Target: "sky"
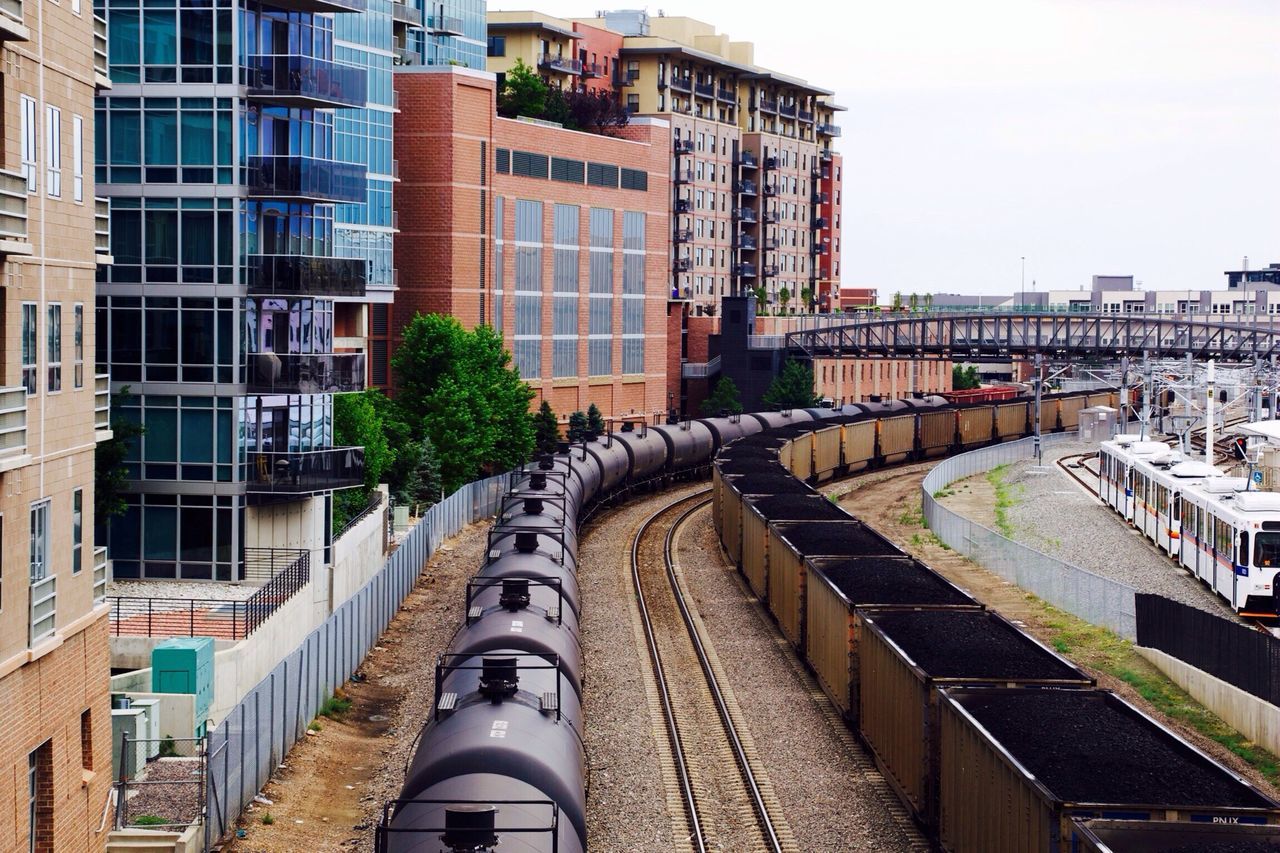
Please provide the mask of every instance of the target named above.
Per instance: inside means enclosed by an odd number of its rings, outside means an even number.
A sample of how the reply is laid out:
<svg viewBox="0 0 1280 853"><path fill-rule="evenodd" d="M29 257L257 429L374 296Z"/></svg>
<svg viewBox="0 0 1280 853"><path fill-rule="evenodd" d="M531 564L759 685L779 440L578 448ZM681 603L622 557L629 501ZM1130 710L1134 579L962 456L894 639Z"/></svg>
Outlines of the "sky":
<svg viewBox="0 0 1280 853"><path fill-rule="evenodd" d="M734 39L754 41L756 63L834 90L843 134L834 147L845 156L841 269L843 284L905 292L1009 293L1025 286L1061 290L1087 288L1092 274L1134 275L1144 289L1225 288L1224 270L1280 262L1280 21L1278 0L803 0L784 4L754 0L699 0L646 7L650 14L689 15L711 23ZM490 9L534 9L558 16L590 17L605 5L584 6L571 0L490 1Z"/></svg>

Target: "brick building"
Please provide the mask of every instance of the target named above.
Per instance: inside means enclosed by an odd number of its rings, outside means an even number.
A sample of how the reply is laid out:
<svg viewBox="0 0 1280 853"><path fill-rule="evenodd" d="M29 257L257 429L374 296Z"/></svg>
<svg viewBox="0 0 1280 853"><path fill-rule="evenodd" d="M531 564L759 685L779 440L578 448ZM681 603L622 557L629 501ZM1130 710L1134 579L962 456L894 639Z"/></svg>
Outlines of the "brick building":
<svg viewBox="0 0 1280 853"><path fill-rule="evenodd" d="M635 119L614 138L495 116L495 75L454 67L410 67L395 75L402 110L394 132L402 172L395 199L400 231L395 241L401 269L391 326L394 346L400 330L418 312L450 313L468 327L486 323L501 332L520 372L538 394L562 414L596 403L606 415L659 412L666 409L669 126L662 120Z"/></svg>
<svg viewBox="0 0 1280 853"><path fill-rule="evenodd" d="M0 360L0 674L0 850L75 851L104 849L107 832L97 832L111 785L111 734L107 608L103 602L108 572L105 549L94 548L94 456L97 440L109 437L106 380L94 371L96 266L106 260L106 216L99 216L92 165L95 89L107 86L105 40L96 40L93 5L75 1L61 4L6 4L0 11L0 36L5 52L3 169L0 173L0 252L5 336Z"/></svg>

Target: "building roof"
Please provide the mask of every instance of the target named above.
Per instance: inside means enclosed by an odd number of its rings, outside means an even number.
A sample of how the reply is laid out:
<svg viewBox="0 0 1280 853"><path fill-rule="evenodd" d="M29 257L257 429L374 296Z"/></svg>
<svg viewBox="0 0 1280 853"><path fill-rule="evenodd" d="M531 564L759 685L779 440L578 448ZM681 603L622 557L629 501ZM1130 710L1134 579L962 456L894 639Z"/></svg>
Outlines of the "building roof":
<svg viewBox="0 0 1280 853"><path fill-rule="evenodd" d="M491 31L541 30L569 38L578 38L578 33L572 29L572 22L557 18L536 11L492 11L487 14L487 27Z"/></svg>
<svg viewBox="0 0 1280 853"><path fill-rule="evenodd" d="M706 52L672 40L654 36L634 37L629 36L624 38L621 55L636 54L666 54L670 53L681 54L700 61L724 66L748 75L758 71L754 67L735 62L717 54Z"/></svg>

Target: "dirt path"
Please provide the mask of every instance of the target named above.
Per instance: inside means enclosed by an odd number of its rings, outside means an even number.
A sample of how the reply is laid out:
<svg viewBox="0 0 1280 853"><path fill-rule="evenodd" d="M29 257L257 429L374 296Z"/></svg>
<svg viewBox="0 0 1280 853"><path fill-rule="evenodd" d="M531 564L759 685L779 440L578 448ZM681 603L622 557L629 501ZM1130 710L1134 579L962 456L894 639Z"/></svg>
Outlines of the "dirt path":
<svg viewBox="0 0 1280 853"><path fill-rule="evenodd" d="M318 718L319 731L300 740L262 793L272 804L252 804L236 826L245 832L245 839L234 839L223 849L240 853L322 853L345 850L371 850L382 803L398 795L411 749L431 707L434 662L462 622L465 583L481 563L489 521L472 525L444 543L425 568L417 584L357 674L359 679L345 684L341 693L353 704L339 719ZM268 813L273 823L263 823Z"/></svg>

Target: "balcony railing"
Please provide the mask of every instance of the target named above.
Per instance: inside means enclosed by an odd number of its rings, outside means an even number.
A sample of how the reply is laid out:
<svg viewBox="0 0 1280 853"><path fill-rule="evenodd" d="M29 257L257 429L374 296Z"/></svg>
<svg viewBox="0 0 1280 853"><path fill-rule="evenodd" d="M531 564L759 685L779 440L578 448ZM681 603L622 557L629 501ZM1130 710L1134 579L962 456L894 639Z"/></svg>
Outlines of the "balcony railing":
<svg viewBox="0 0 1280 853"><path fill-rule="evenodd" d="M250 451L243 467L243 478L248 494L291 496L361 486L364 481L364 449L360 447L343 447L318 450L292 452Z"/></svg>
<svg viewBox="0 0 1280 853"><path fill-rule="evenodd" d="M340 13L367 11L366 0L273 0L273 5L286 10L302 12Z"/></svg>
<svg viewBox="0 0 1280 853"><path fill-rule="evenodd" d="M246 265L246 283L249 295L298 296L337 296L362 297L366 294L367 264L366 259L284 255L253 255L248 257Z"/></svg>
<svg viewBox="0 0 1280 853"><path fill-rule="evenodd" d="M103 256L109 256L111 251L110 238L110 198L95 197L95 252L99 257L98 263L103 263Z"/></svg>
<svg viewBox="0 0 1280 853"><path fill-rule="evenodd" d="M747 151L740 151L737 158L736 163L739 167L746 169L754 169L758 168L758 160L753 152Z"/></svg>
<svg viewBox="0 0 1280 853"><path fill-rule="evenodd" d="M743 232L737 234L733 244L733 248L745 251L755 251L759 245L756 237L750 234Z"/></svg>
<svg viewBox="0 0 1280 853"><path fill-rule="evenodd" d="M756 278L756 268L754 264L750 263L740 263L735 266L733 270L735 275L742 278Z"/></svg>
<svg viewBox="0 0 1280 853"><path fill-rule="evenodd" d="M688 93L692 93L692 78L688 77L681 77L673 75L670 79L670 85L673 90Z"/></svg>
<svg viewBox="0 0 1280 853"><path fill-rule="evenodd" d="M101 16L95 13L94 21L93 52L94 56L95 88L100 91L110 88L107 33L107 21Z"/></svg>
<svg viewBox="0 0 1280 853"><path fill-rule="evenodd" d="M816 129L818 134L830 137L841 137L841 129L837 126L832 124L818 123Z"/></svg>
<svg viewBox="0 0 1280 853"><path fill-rule="evenodd" d="M776 224L780 222L780 215L778 211L774 210L765 210L762 217L764 223L769 224Z"/></svg>
<svg viewBox="0 0 1280 853"><path fill-rule="evenodd" d="M736 103L737 97L737 92L733 89L720 88L718 87L716 91L716 96L718 100L728 103Z"/></svg>
<svg viewBox="0 0 1280 853"><path fill-rule="evenodd" d="M767 171L777 170L779 163L777 156L771 156L763 158L763 168Z"/></svg>
<svg viewBox="0 0 1280 853"><path fill-rule="evenodd" d="M109 579L109 564L106 546L93 548L93 602L95 606L105 600L107 587Z"/></svg>
<svg viewBox="0 0 1280 853"><path fill-rule="evenodd" d="M687 257L681 257L675 259L673 263L673 272L689 272L692 268L692 259Z"/></svg>
<svg viewBox="0 0 1280 853"><path fill-rule="evenodd" d="M636 81L640 75L639 69L621 69L615 65L614 75L611 80L612 85L617 88L634 86ZM660 88L663 86L662 81L659 81Z"/></svg>
<svg viewBox="0 0 1280 853"><path fill-rule="evenodd" d="M604 76L605 65L598 63L583 63L581 72L584 77L589 78L599 78Z"/></svg>
<svg viewBox="0 0 1280 853"><path fill-rule="evenodd" d="M761 271L762 276L767 278L776 277L779 272L779 267L775 264L766 264Z"/></svg>
<svg viewBox="0 0 1280 853"><path fill-rule="evenodd" d="M830 200L829 193L822 191L814 191L812 194L812 200L814 204L827 204Z"/></svg>
<svg viewBox="0 0 1280 853"><path fill-rule="evenodd" d="M713 84L696 83L695 86L695 91L699 96L708 97L714 97L715 92L715 88Z"/></svg>
<svg viewBox="0 0 1280 853"><path fill-rule="evenodd" d="M443 16L437 16L433 15L427 17L427 28L436 34L460 36L464 34L463 27L464 23L462 19L457 17Z"/></svg>
<svg viewBox="0 0 1280 853"><path fill-rule="evenodd" d="M361 353L348 353L280 354L265 352L252 354L248 386L251 393L286 393L290 394L341 393L361 391L365 386L365 355Z"/></svg>
<svg viewBox="0 0 1280 853"><path fill-rule="evenodd" d="M734 188L736 193L740 195L754 196L757 195L757 187L754 181L744 179L735 183Z"/></svg>
<svg viewBox="0 0 1280 853"><path fill-rule="evenodd" d="M394 49L393 64L399 66L410 66L420 64L420 58L417 50L399 46Z"/></svg>
<svg viewBox="0 0 1280 853"><path fill-rule="evenodd" d="M56 575L50 575L32 579L30 585L30 622L29 645L33 646L38 642L52 634L56 626Z"/></svg>
<svg viewBox="0 0 1280 853"><path fill-rule="evenodd" d="M95 377L95 430L106 430L111 428L110 401L110 378L108 373L97 373Z"/></svg>
<svg viewBox="0 0 1280 853"><path fill-rule="evenodd" d="M246 71L248 96L294 106L362 106L367 102L368 90L366 69L326 60L295 54L291 55L256 55L248 57ZM404 5L393 2L393 7Z"/></svg>
<svg viewBox="0 0 1280 853"><path fill-rule="evenodd" d="M247 163L247 181L250 195L261 197L310 199L326 201L361 202L367 198L367 172L365 166L299 155L269 155L249 157Z"/></svg>
<svg viewBox="0 0 1280 853"><path fill-rule="evenodd" d="M405 2L392 2L391 6L392 10L392 17L394 22L403 23L413 28L422 28L424 23L423 10L415 7Z"/></svg>
<svg viewBox="0 0 1280 853"><path fill-rule="evenodd" d="M811 221L811 229L818 230L827 228L829 223L826 217L818 216L820 217L814 217Z"/></svg>
<svg viewBox="0 0 1280 853"><path fill-rule="evenodd" d="M792 118L796 117L797 111L797 106L794 104L783 103L779 105L778 112L783 116Z"/></svg>
<svg viewBox="0 0 1280 853"><path fill-rule="evenodd" d="M674 212L678 214L687 214L692 212L692 202L687 199L677 199L674 203Z"/></svg>
<svg viewBox="0 0 1280 853"><path fill-rule="evenodd" d="M547 54L543 54L539 59L538 63L540 67L571 74L581 74L582 70L582 64L580 60L559 55Z"/></svg>
<svg viewBox="0 0 1280 853"><path fill-rule="evenodd" d="M814 241L809 248L812 255L825 255L829 254L829 248L828 244L822 242Z"/></svg>
<svg viewBox="0 0 1280 853"><path fill-rule="evenodd" d="M684 228L686 229L675 229L673 233L673 242L678 244L692 241L693 237L693 231L690 229Z"/></svg>
<svg viewBox="0 0 1280 853"><path fill-rule="evenodd" d="M694 150L694 142L692 138L675 139L673 146L675 154L681 154L692 153Z"/></svg>
<svg viewBox="0 0 1280 853"><path fill-rule="evenodd" d="M831 175L829 167L825 165L815 165L811 172L811 177L817 180L825 180L830 179Z"/></svg>
<svg viewBox="0 0 1280 853"><path fill-rule="evenodd" d="M767 112L771 112L776 113L778 110L778 101L761 97L759 105L761 110Z"/></svg>
<svg viewBox="0 0 1280 853"><path fill-rule="evenodd" d="M681 364L681 374L682 378L693 378L695 379L706 378L719 372L721 368L721 356L718 355L704 363L685 362Z"/></svg>
<svg viewBox="0 0 1280 853"><path fill-rule="evenodd" d="M831 163L833 156L833 152L829 149L822 149L819 153L820 158L822 162L827 163Z"/></svg>
<svg viewBox="0 0 1280 853"><path fill-rule="evenodd" d="M675 184L684 184L692 182L694 179L694 173L692 169L684 168L678 168L675 170L674 181Z"/></svg>
<svg viewBox="0 0 1280 853"><path fill-rule="evenodd" d="M734 210L734 215L740 222L749 223L754 223L758 220L755 210L751 208L743 207Z"/></svg>
<svg viewBox="0 0 1280 853"><path fill-rule="evenodd" d="M30 31L24 26L23 5L22 0L0 0L0 41L27 41L30 37Z"/></svg>
<svg viewBox="0 0 1280 853"><path fill-rule="evenodd" d="M27 396L25 387L0 388L0 471L4 461L25 455L27 447Z"/></svg>
<svg viewBox="0 0 1280 853"><path fill-rule="evenodd" d="M814 119L814 112L800 109L797 114L798 119L802 122L813 123Z"/></svg>
<svg viewBox="0 0 1280 853"><path fill-rule="evenodd" d="M0 241L5 241L0 246L0 254L11 254L24 253L13 243L28 243L25 253L29 254L27 210L28 194L26 177L21 173L5 171L0 171Z"/></svg>
<svg viewBox="0 0 1280 853"><path fill-rule="evenodd" d="M763 189L763 192L766 197L772 197L777 195L779 191L777 184L766 184Z"/></svg>
<svg viewBox="0 0 1280 853"><path fill-rule="evenodd" d="M762 242L763 249L767 251L773 251L778 249L780 245L778 238L770 236L765 238Z"/></svg>

